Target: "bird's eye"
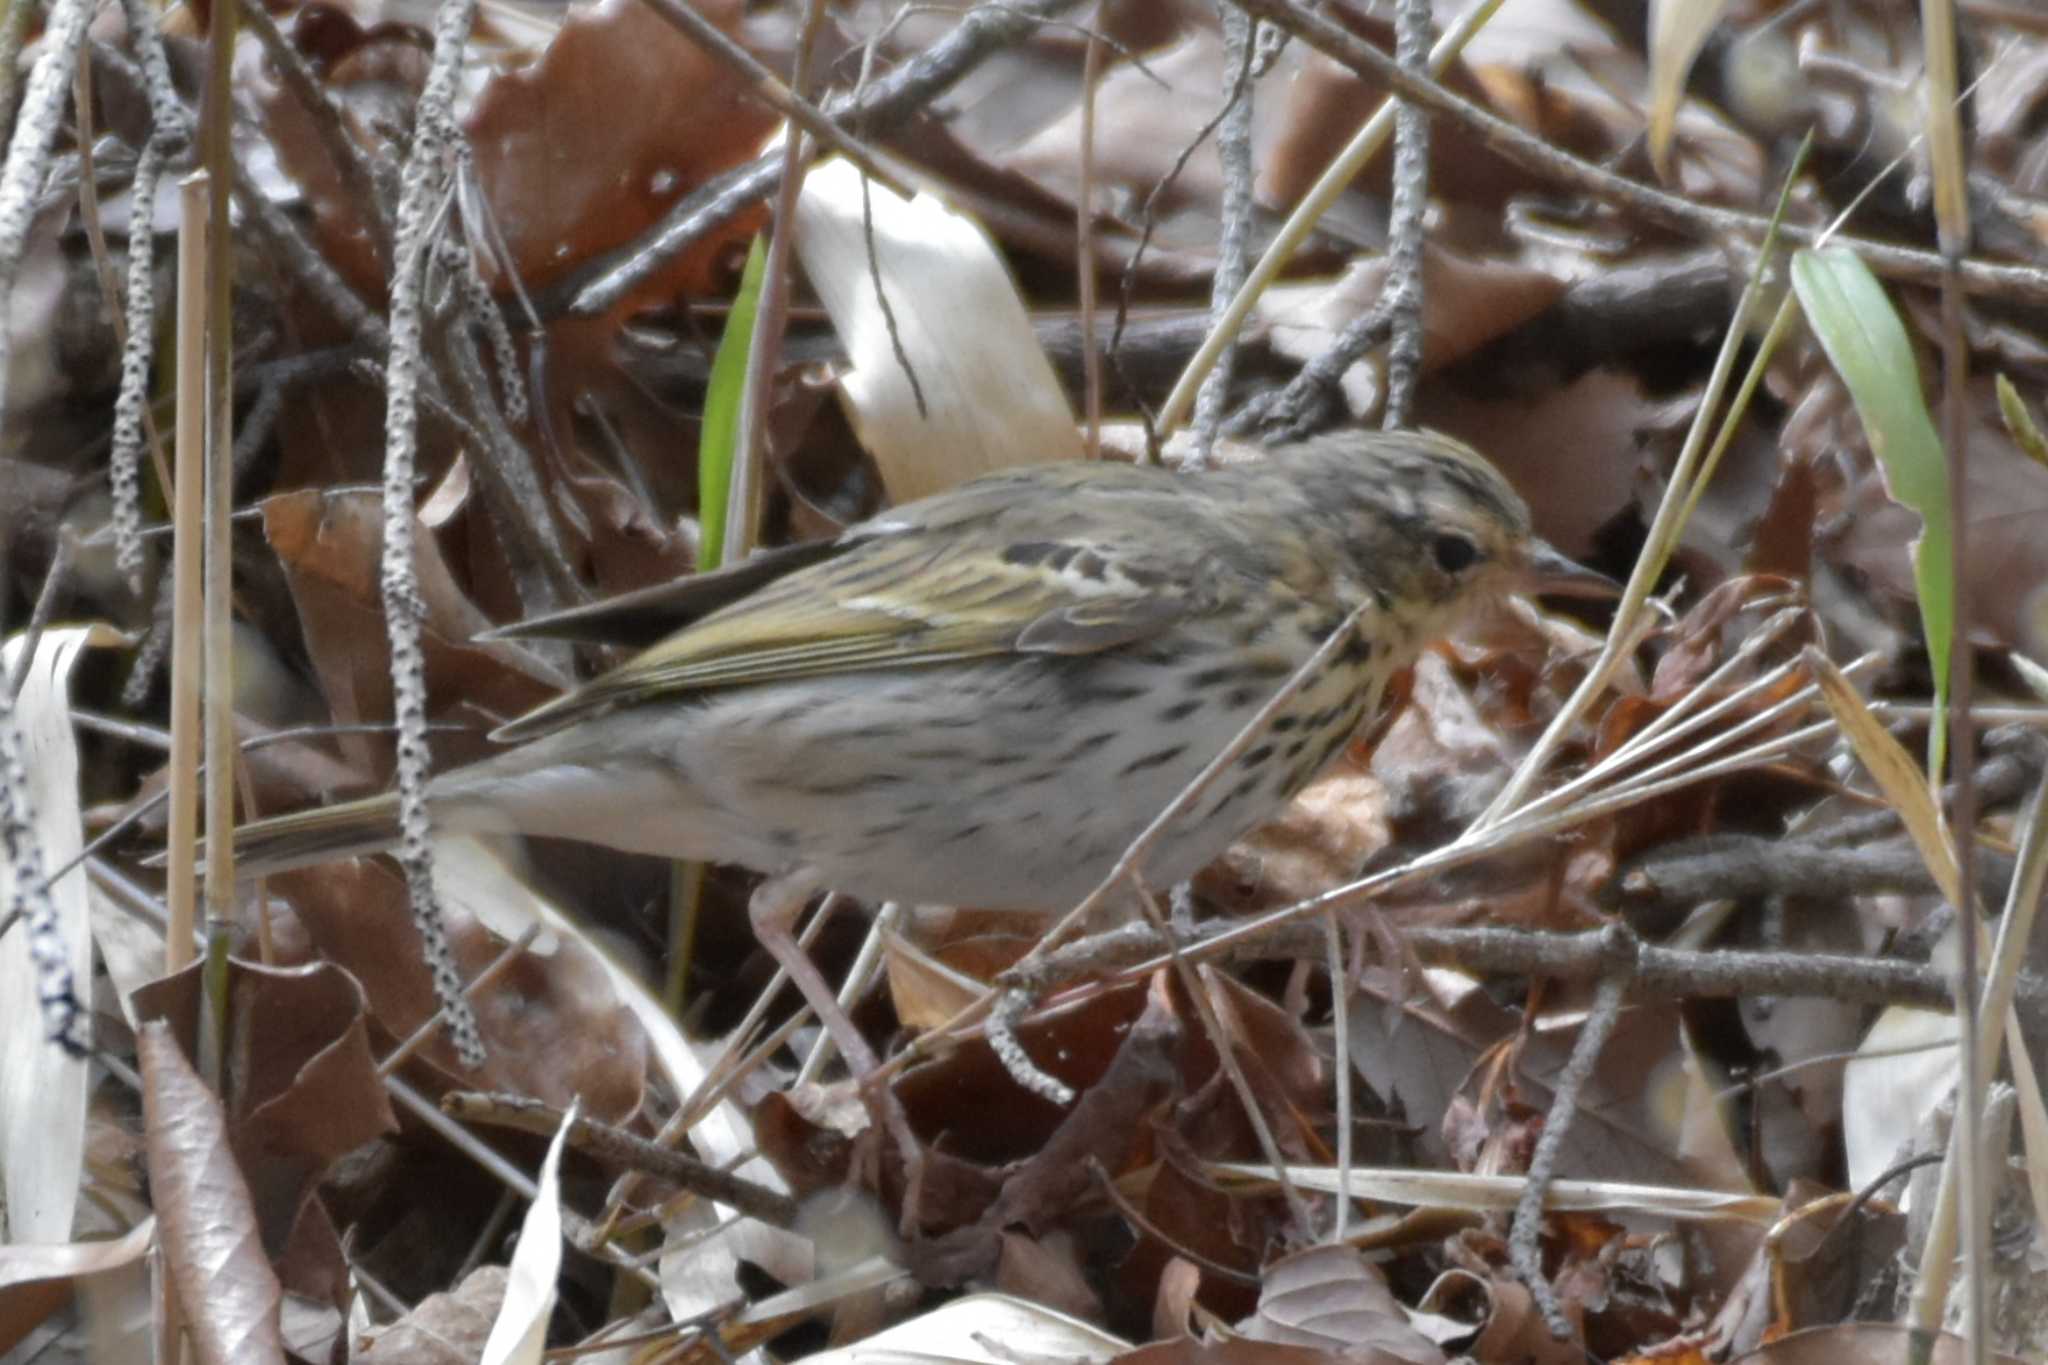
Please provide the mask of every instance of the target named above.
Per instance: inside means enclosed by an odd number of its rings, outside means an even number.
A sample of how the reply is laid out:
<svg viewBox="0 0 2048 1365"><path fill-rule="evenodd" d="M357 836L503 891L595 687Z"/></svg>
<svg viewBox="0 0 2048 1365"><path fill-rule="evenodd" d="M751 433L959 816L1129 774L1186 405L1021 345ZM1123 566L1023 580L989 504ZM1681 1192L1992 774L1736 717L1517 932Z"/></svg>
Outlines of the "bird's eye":
<svg viewBox="0 0 2048 1365"><path fill-rule="evenodd" d="M1432 553L1436 564L1444 573L1455 574L1461 572L1475 562L1478 557L1478 550L1471 541L1461 536L1447 534L1438 537L1433 544Z"/></svg>

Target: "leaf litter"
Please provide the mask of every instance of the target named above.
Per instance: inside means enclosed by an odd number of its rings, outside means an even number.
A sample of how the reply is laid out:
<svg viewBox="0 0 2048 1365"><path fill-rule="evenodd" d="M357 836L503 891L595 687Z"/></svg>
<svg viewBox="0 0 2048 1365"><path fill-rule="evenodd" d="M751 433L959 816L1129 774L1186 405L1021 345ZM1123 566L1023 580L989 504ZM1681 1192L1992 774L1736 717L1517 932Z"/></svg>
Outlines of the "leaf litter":
<svg viewBox="0 0 2048 1365"><path fill-rule="evenodd" d="M541 1195L562 1229L548 1292L520 1291L522 1352L547 1345L706 1360L764 1344L778 1358L857 1351L996 1360L1901 1359L1911 1265L1901 1190L1858 1183L1926 1148L1938 1078L1904 1096L1857 1078L1886 1065L1866 963L1940 975L1946 869L1918 867L1932 801L1899 801L1935 694L1909 547L1919 518L1897 501L1841 381L1811 337L1794 337L1763 373L1729 451L1656 587L1661 612L1590 710L1560 735L1537 791L1569 792L1490 842L1473 839L1572 692L1607 626L1606 608L1503 614L1437 646L1392 690L1394 705L1293 807L1173 897L1175 922L1255 917L1362 883L1318 917L1231 944L1229 968L1181 976L1146 950L1053 980L1016 1026L1024 1053L1076 1093L1065 1109L1018 1083L972 1019L985 987L1033 944L1002 906L910 914L882 945L848 1006L888 1061L915 1148L883 1142L743 926L747 879L716 870L686 940L666 867L543 843L443 853L452 936L491 1059L470 1073L432 1029L434 999L400 881L372 861L286 874L230 926L228 1063L218 1092L189 1070L197 980L190 973L135 987L153 891L131 835L65 875L89 883L104 977L72 1242L0 1243L0 1344L108 1339L92 1308L132 1262L142 1167L159 1242L202 1359L480 1359L547 1141L514 1125L462 1129L430 1115L458 1089L571 1107L624 1134L695 1154L811 1211L782 1227L571 1141ZM588 598L679 578L696 560L695 434L724 304L748 238L767 221L757 198L679 247L656 242L693 196L733 191L778 125L738 75L637 0L487 14L471 37L460 230L449 250L471 253L510 324L534 484L516 496L448 366L424 422L416 543L437 764L488 751L482 734L616 655L615 647L476 640L537 604L573 606L551 585L526 519L545 517ZM250 638L236 698L251 738L252 815L382 786L391 690L365 485L377 479L379 365L306 285L309 258L373 301L386 291L369 204L335 164L352 145L374 182L397 162L425 66L423 16L307 4L278 17L321 96L310 110L250 42L239 155L263 167L262 193L296 217L298 259L251 250L238 282L237 612ZM1474 123L1440 118L1432 141L1420 422L1475 442L1517 483L1539 531L1621 578L1664 496L1754 245L1724 215L1687 234L1621 192L1567 184ZM1130 0L1041 27L905 122L852 132L985 234L1065 392L1033 373L1029 421L1082 407L1074 214L1091 213L1114 415L1158 405L1202 333L1222 173L1207 142L1224 78L1215 20L1196 6ZM1512 3L1443 83L1541 141L1704 213L1747 214L1775 190L1788 134L1816 130L1792 219L1932 255L1914 123L1899 101L1919 35L1904 7L1726 5L1697 48ZM45 591L61 533L85 547L47 592L59 620L107 621L144 636L156 618L101 562L113 345L83 247L64 213L35 219L14 334L29 366L3 417L0 613L18 631ZM827 535L894 486L906 454L923 486L963 477L858 382L959 299L885 260L883 287L905 310L866 321L856 344L844 308L873 300L860 251L799 284L765 441L768 545ZM2041 292L1978 290L1965 312L1971 465L1955 592L1969 606L1979 705L2001 723L2039 724L2017 657L2044 663L2048 476L2001 412L1996 381L2039 410ZM1246 331L1235 399L1289 379L1384 288L1384 155L1337 202ZM1996 6L1969 13L1978 76L1976 266L2038 261L2037 148L2048 34ZM1508 1217L1593 1000L1598 973L1518 941L1630 931L1689 985L1627 1001L1577 1095L1540 1233L1543 1295L1510 1264ZM1297 38L1254 83L1254 235L1270 227L1377 102L1380 88ZM85 658L71 679L80 802L94 830L162 788L163 683ZM818 102L927 59L950 18L858 3L824 25ZM2000 887L2043 748L2024 729L1991 733L1973 838L1947 837ZM2008 1306L1991 1359L2036 1357L2047 1341L2039 1231L2002 1214L2012 1259L1989 1268ZM1817 648L1860 690L1904 767L1873 785L1830 720L1802 649ZM1865 250L1938 411L1943 321L1925 274ZM144 108L132 35L90 52L111 140L132 139ZM797 7L699 7L713 24L786 74ZM861 956L862 917L838 915L811 946L841 980ZM1376 419L1384 356L1370 351L1339 386L1353 421ZM594 316L576 292L622 261L646 255L637 284ZM1083 63L1099 23L1098 150L1083 172ZM2048 1041L2044 986L2024 976L2019 1035ZM1002 384L977 383L976 421L994 440L1007 426ZM1386 47L1381 17L1337 6L1348 31ZM1713 953L1750 953L1759 975L1711 977ZM478 305L438 273L448 327ZM129 208L113 225L122 252L154 216ZM189 29L167 34L174 62L199 59Z"/></svg>

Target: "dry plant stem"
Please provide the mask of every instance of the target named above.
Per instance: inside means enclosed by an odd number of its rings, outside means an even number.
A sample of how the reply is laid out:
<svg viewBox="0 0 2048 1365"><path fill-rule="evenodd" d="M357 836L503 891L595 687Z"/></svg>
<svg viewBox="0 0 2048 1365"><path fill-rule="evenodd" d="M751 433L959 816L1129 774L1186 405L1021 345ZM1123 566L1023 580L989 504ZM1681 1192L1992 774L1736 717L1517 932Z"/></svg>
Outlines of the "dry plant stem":
<svg viewBox="0 0 2048 1365"><path fill-rule="evenodd" d="M1761 262L1753 269L1731 319L1666 488L1627 583L1613 623L1593 664L1499 793L1462 838L1473 838L1504 822L1526 800L1562 741L1604 689L1649 622L1643 614L1652 588L1676 546L1696 486L1704 486L1732 434L1733 422L1724 423L1721 439L1707 450L1711 414L1718 410L1764 283ZM1767 258L1775 238L1775 226L1765 232L1763 254ZM1751 373L1760 372L1767 350L1754 357ZM1779 200L1780 216L1790 185L1789 180Z"/></svg>
<svg viewBox="0 0 2048 1365"><path fill-rule="evenodd" d="M394 1076L385 1079L386 1089L399 1104L462 1153L524 1200L531 1202L539 1193L535 1182L403 1080ZM597 1236L588 1219L565 1207L560 1210L565 1238L577 1249L620 1268L659 1292L660 1286L656 1275L634 1264L629 1257Z"/></svg>
<svg viewBox="0 0 2048 1365"><path fill-rule="evenodd" d="M1126 393L1138 394L1140 386L1125 364L1123 341L1132 310L1139 266L1148 250L1158 225L1157 208L1161 199L1178 181L1197 151L1204 146L1223 120L1253 74L1250 67L1241 71L1237 88L1221 109L1184 144L1165 173L1153 184L1139 212L1140 233L1136 243L1127 256L1120 276L1118 305L1107 351ZM1157 464L1160 459L1160 438L1171 430L1141 408L1148 462ZM1195 396L1195 388L1189 385L1179 415L1184 417ZM1214 340L1218 329L1205 323L1202 334Z"/></svg>
<svg viewBox="0 0 2048 1365"><path fill-rule="evenodd" d="M1102 40L1091 31L1085 41L1081 81L1078 187L1075 217L1078 301L1083 375L1084 411L1083 459L1098 460L1103 409L1101 356L1097 346L1098 297L1094 226L1094 191L1096 175L1096 117L1103 48ZM1103 16L1104 0L1097 0L1091 27L1099 26Z"/></svg>
<svg viewBox="0 0 2048 1365"><path fill-rule="evenodd" d="M706 52L735 71L747 84L748 92L815 139L843 155L869 177L887 186L906 199L914 193L889 172L867 147L837 123L833 114L817 107L807 96L808 82L801 77L788 87L768 68L683 0L642 0L660 18L678 30ZM798 65L801 70L806 58L799 56ZM808 17L805 26L814 27Z"/></svg>
<svg viewBox="0 0 2048 1365"><path fill-rule="evenodd" d="M969 11L942 40L852 98L832 101L827 111L831 117L870 136L889 130L939 97L985 55L1026 36L1040 23L1071 7L1078 0L1021 0L1016 4L984 5ZM781 154L772 153L717 179L679 202L644 237L571 285L566 310L582 316L606 312L701 237L728 223L737 214L776 190L781 177Z"/></svg>
<svg viewBox="0 0 2048 1365"><path fill-rule="evenodd" d="M2015 875L2009 887L1988 974L1980 1022L1979 1044L1982 1075L1996 1073L2000 1038L2020 1036L2012 1027L2014 997L2039 913L2044 884L2048 882L2048 776L2044 778L2031 797L2021 822L2022 832ZM2036 1207L2037 1224L2048 1225L2048 1165L2037 1157L2028 1164L2028 1176ZM2013 1071L2021 1105L2041 1108L2040 1081L2033 1068L2016 1062Z"/></svg>
<svg viewBox="0 0 2048 1365"><path fill-rule="evenodd" d="M805 136L794 127L784 127L783 164L752 332L747 341L747 364L735 430L720 562L729 566L745 558L755 547L768 455L767 426L786 333L793 272L792 261L797 203L808 158ZM812 87L811 62L823 16L822 0L808 0L792 66L793 89L800 95ZM648 0L661 10L665 0Z"/></svg>
<svg viewBox="0 0 2048 1365"><path fill-rule="evenodd" d="M295 222L267 195L242 166L236 164L232 179L233 196L245 215L244 224L294 282L305 288L311 299L364 348L382 354L388 342L383 320L370 310L307 240ZM161 35L152 24L138 28L131 23L131 32L144 60L138 64L119 51L97 43L92 52L103 83L118 89L130 98L149 101L155 118L164 119L170 107L178 107L181 128L185 120L170 84Z"/></svg>
<svg viewBox="0 0 2048 1365"><path fill-rule="evenodd" d="M464 318L480 332L489 348L498 381L497 394L506 424L514 428L526 425L531 417L531 404L521 368L518 350L504 311L497 304L482 273L479 252L450 244L449 255L456 272L454 284L460 295L459 309ZM458 201L484 214L491 230L477 232L487 241L503 242L490 213L482 194L465 194L458 188ZM471 177L467 168L474 158L464 143L457 187L467 185ZM524 302L524 288L516 273L507 273L517 297ZM462 209L464 226L473 230L471 208ZM537 335L540 329L535 324L530 331Z"/></svg>
<svg viewBox="0 0 2048 1365"><path fill-rule="evenodd" d="M1614 751L1608 761L1629 761L1718 718L1754 694L1761 694L1791 675L1797 664L1783 663L1694 715L1695 705L1723 690L1732 674L1751 663L1763 650L1777 643L1793 624L1811 615L1805 607L1788 607L1774 614L1746 636L1714 670ZM1543 800L1553 799L1579 785L1575 779L1545 793Z"/></svg>
<svg viewBox="0 0 2048 1365"><path fill-rule="evenodd" d="M371 353L382 358L391 342L383 319L371 310L306 238L298 225L275 204L240 163L234 168L233 189L235 202L243 211L247 228L287 276L307 290L309 298Z"/></svg>
<svg viewBox="0 0 2048 1365"><path fill-rule="evenodd" d="M205 746L208 757L204 788L207 859L204 995L198 1045L200 1073L223 1094L229 998L228 952L234 891L232 838L235 758L230 604L232 588L231 523L233 405L232 382L232 240L229 207L232 121L232 61L239 24L240 0L219 0L210 12L199 146L203 162L207 220L205 240L205 560L203 572Z"/></svg>
<svg viewBox="0 0 2048 1365"><path fill-rule="evenodd" d="M0 176L0 415L5 415L11 352L11 304L50 155L93 4L88 0L54 0L49 9L41 49L28 80Z"/></svg>
<svg viewBox="0 0 2048 1365"><path fill-rule="evenodd" d="M1375 47L1291 0L1235 0L1255 16L1270 21L1363 76L1387 85L1394 93L1469 129L1493 150L1522 169L1626 209L1658 225L1707 240L1729 237L1761 238L1769 223L1764 217L1699 204L1634 182L1555 148L1434 82L1413 77ZM2048 271L2030 267L1963 262L1959 278L1966 292L2036 302L2048 301ZM1879 276L1925 285L1938 285L1944 267L1941 255L1860 238L1837 238L1853 248ZM1814 244L1825 234L1808 226L1785 224L1782 235L1801 244Z"/></svg>
<svg viewBox="0 0 2048 1365"><path fill-rule="evenodd" d="M1220 235L1216 271L1212 279L1210 306L1213 330L1246 276L1252 202L1252 121L1255 86L1252 80L1256 23L1226 1L1223 5L1224 71L1234 73L1225 91L1226 103L1216 127L1216 145L1223 176ZM1198 467L1208 463L1218 433L1236 364L1237 347L1226 345L1198 393L1195 406L1193 463Z"/></svg>
<svg viewBox="0 0 2048 1365"><path fill-rule="evenodd" d="M2030 799L2024 822L2020 872L2013 881L2002 918L1978 1030L1972 1038L1977 1075L1987 1077L1996 1073L2002 1035L2020 1036L2011 1003L2041 895L2044 870L2048 870L2048 779L2044 779ZM1936 1330L1943 1320L1953 1271L1958 1212L1967 1214L1968 1187L1983 1187L1978 1162L1964 1146L1964 1125L1959 1114L1951 1126L1911 1308L1914 1324ZM2031 1091L2031 1103L2040 1105L2039 1080L2018 1056L2013 1069L2015 1082ZM2048 1178L2030 1160L2029 1181L2038 1211L2048 1200ZM1959 1088L1959 1106L1967 1094Z"/></svg>
<svg viewBox="0 0 2048 1365"><path fill-rule="evenodd" d="M205 365L205 265L206 195L201 172L180 182L181 218L178 264L174 520L173 614L171 668L171 724L168 903L165 972L177 971L192 960L197 921L195 856L197 844L200 753L201 633L204 499Z"/></svg>
<svg viewBox="0 0 2048 1365"><path fill-rule="evenodd" d="M608 1124L579 1116L570 1130L568 1144L605 1162L671 1181L692 1192L774 1226L789 1227L797 1220L797 1201L790 1196L732 1174ZM511 1128L548 1137L562 1127L563 1112L541 1101L516 1095L456 1091L442 1097L442 1110L462 1122Z"/></svg>
<svg viewBox="0 0 2048 1365"><path fill-rule="evenodd" d="M1295 207L1182 373L1157 417L1160 432L1171 433L1184 421L1207 374L1241 330L1257 300L1280 274L1328 207L1382 147L1394 126L1396 104L1391 98L1383 102ZM1430 73L1441 74L1505 0L1483 0L1466 11L1430 51Z"/></svg>
<svg viewBox="0 0 2048 1365"><path fill-rule="evenodd" d="M1954 1008L1954 976L1935 968L1905 961L1824 954L1678 949L1640 946L1633 989L1643 999L1734 998L1746 995L1825 999L1870 1006L1898 1005L1942 1012ZM1454 967L1481 975L1540 976L1561 981L1593 981L1608 969L1600 933L1554 934L1502 929L1410 929L1402 937L1417 959L1427 965ZM1320 962L1327 952L1321 929L1291 921L1353 905L1426 875L1470 860L1465 857L1431 857L1428 866L1396 869L1182 946L1181 954L1190 961L1245 954L1263 959L1285 953ZM1043 966L1048 981L1091 969L1105 959L1131 961L1130 947L1152 952L1150 943L1122 928L1049 955ZM940 1044L966 1038L987 1004L979 1002L891 1061L896 1070ZM2013 985L2015 1008L2030 1027L2048 1028L2048 980L2020 974ZM1105 990L1160 970L1168 958L1142 955L1136 963L1084 989ZM1095 945L1110 939L1127 940L1105 954Z"/></svg>
<svg viewBox="0 0 2048 1365"><path fill-rule="evenodd" d="M1937 894L1938 888L1916 849L1905 839L1877 844L1835 845L1801 837L1728 835L1668 843L1625 864L1618 878L1603 893L1641 929L1641 916L1660 910L1666 918L1680 916L1692 907L1713 900L1782 896L1831 898L1878 893ZM1988 851L1983 856L1986 887L2010 888L2011 864Z"/></svg>
<svg viewBox="0 0 2048 1365"><path fill-rule="evenodd" d="M1683 777L1687 768L1717 750L1775 723L1780 717L1811 707L1819 692L1816 686L1810 685L1723 731L1711 734L1695 744L1611 785L1600 795L1586 795L1585 800L1610 800L1617 791L1645 787L1672 776ZM1563 807L1586 786L1597 786L1613 781L1615 770L1631 766L1650 756L1647 750L1625 756L1615 755L1587 775L1596 779L1591 784L1574 782L1569 797L1550 793L1519 808L1503 825L1514 826ZM1854 662L1851 670L1862 673L1878 661L1874 653ZM1689 725L1676 728L1659 744L1659 748L1693 728ZM1761 680L1736 696L1762 692Z"/></svg>
<svg viewBox="0 0 2048 1365"><path fill-rule="evenodd" d="M1540 1238L1544 1204L1555 1170L1557 1156L1574 1117L1580 1095L1617 1020L1630 983L1634 939L1625 930L1609 929L1599 935L1608 963L1572 1053L1553 1090L1553 1100L1530 1161L1528 1177L1520 1195L1508 1239L1509 1259L1534 1298L1553 1338L1563 1341L1573 1334L1541 1265Z"/></svg>
<svg viewBox="0 0 2048 1365"><path fill-rule="evenodd" d="M1353 1159L1353 1102L1350 1071L1351 1065L1348 1022L1350 978L1341 922L1333 912L1323 918L1332 1004L1332 1027L1334 1043L1334 1073L1336 1122L1336 1159L1339 1188L1348 1188ZM1331 1242L1341 1242L1346 1238L1351 1200L1341 1197L1335 1200Z"/></svg>
<svg viewBox="0 0 2048 1365"><path fill-rule="evenodd" d="M1963 143L1957 111L1956 35L1952 5L1945 0L1923 0L1921 11L1927 69L1922 94L1927 104L1927 148L1934 181L1934 205L1942 265L1940 280L1943 367L1942 442L1949 466L1949 530L1953 565L1968 564L1970 446L1966 406L1969 366L1960 275L1970 236ZM1981 922L1976 899L1976 858L1957 858L1956 911L1963 922L1958 938L1957 1023L1961 1047L1956 1112L1941 1183L1960 1187L1954 1215L1960 1220L1964 1255L1964 1337L1971 1360L1981 1365L1988 1349L1988 1283L1991 1267L1989 1215L1983 1165L1983 1109L1989 1077L1984 1066L1987 1051L1995 1059L1997 1039L1978 1042L1986 1027L1979 1016ZM1957 574L1950 630L1949 716L1946 721L1956 772L1950 815L1952 838L1966 842L1976 837L1976 730L1968 723L1974 688L1969 578ZM1913 1304L1920 1325L1938 1326L1950 1262L1923 1265ZM2003 1026L2003 1015L1992 1015L1990 1030ZM1930 1248L1942 1238L1930 1235Z"/></svg>
<svg viewBox="0 0 2048 1365"><path fill-rule="evenodd" d="M1392 431L1406 425L1424 358L1423 231L1427 202L1429 124L1427 115L1410 100L1399 102L1390 210L1387 297L1393 327L1386 369L1386 398L1382 425ZM1395 7L1395 60L1404 68L1425 80L1431 18L1430 0L1397 0Z"/></svg>
<svg viewBox="0 0 2048 1365"><path fill-rule="evenodd" d="M392 230L389 205L380 190L368 157L346 127L346 116L321 83L297 48L285 38L263 5L247 5L242 12L242 23L255 35L285 88L304 110L349 199L368 227L378 266L388 273L392 262Z"/></svg>
<svg viewBox="0 0 2048 1365"><path fill-rule="evenodd" d="M469 1249L448 1282L459 1285L482 1263L484 1258L498 1243L518 1203L516 1195L510 1189L502 1189L490 1212L473 1234Z"/></svg>
<svg viewBox="0 0 2048 1365"><path fill-rule="evenodd" d="M1728 407L1731 416L1723 422L1702 466L1703 473L1694 481L1676 521L1678 528L1689 524L1714 470L1736 434L1740 416L1747 413L1751 400L1764 379L1771 359L1800 317L1796 294L1786 290Z"/></svg>
<svg viewBox="0 0 2048 1365"><path fill-rule="evenodd" d="M448 945L435 892L425 789L430 761L426 732L426 703L420 635L421 602L413 562L415 513L413 508L422 340L422 272L432 249L428 229L446 177L451 111L464 46L473 18L475 0L443 0L435 15L433 53L416 110L413 144L403 170L397 218L390 309L380 586L392 665L401 837L398 858L406 874L412 911L435 982L435 993L464 1064L474 1066L483 1061L483 1046Z"/></svg>
<svg viewBox="0 0 2048 1365"><path fill-rule="evenodd" d="M1314 1241L1315 1225L1305 1198L1297 1187L1265 1113L1251 1087L1235 1044L1243 1029L1225 1029L1220 1015L1229 1008L1218 975L1212 967L1194 968L1183 962L1177 964L1215 1049L1219 1063L1231 1085L1282 1190L1295 1224L1296 1234L1306 1243ZM1155 909L1152 916L1156 928L1163 928ZM1143 896L1148 906L1154 903L1149 891ZM1233 1022L1241 1023L1232 1010Z"/></svg>

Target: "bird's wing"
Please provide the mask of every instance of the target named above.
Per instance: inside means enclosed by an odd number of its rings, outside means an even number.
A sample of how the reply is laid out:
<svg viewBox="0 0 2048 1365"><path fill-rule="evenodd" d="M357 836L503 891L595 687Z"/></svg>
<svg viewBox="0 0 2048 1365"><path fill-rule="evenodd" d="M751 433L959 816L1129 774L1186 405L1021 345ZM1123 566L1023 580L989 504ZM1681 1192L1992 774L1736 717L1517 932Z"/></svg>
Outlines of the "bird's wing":
<svg viewBox="0 0 2048 1365"><path fill-rule="evenodd" d="M498 627L478 638L489 640L557 639L640 648L648 647L784 575L835 557L849 547L842 538L804 542L764 551L731 565Z"/></svg>
<svg viewBox="0 0 2048 1365"><path fill-rule="evenodd" d="M518 741L551 731L592 712L724 687L1017 653L1087 654L1127 644L1214 608L1228 567L1193 547L1214 542L1186 524L1203 512L1163 476L1116 466L1090 465L1038 471L1034 479L997 476L849 530L840 554L768 581L751 593L670 635L611 672L500 729L497 738ZM1135 540L1116 529L1147 513L1172 520L1173 532Z"/></svg>

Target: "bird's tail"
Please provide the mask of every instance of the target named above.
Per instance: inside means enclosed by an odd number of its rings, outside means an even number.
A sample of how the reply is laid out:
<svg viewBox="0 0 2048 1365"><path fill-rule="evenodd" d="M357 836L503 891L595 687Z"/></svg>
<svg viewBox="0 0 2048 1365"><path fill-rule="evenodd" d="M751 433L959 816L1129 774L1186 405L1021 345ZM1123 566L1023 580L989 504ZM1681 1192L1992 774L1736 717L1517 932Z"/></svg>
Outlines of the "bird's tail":
<svg viewBox="0 0 2048 1365"><path fill-rule="evenodd" d="M234 829L235 860L238 876L263 875L328 861L378 852L400 841L397 794L388 793L260 820Z"/></svg>

